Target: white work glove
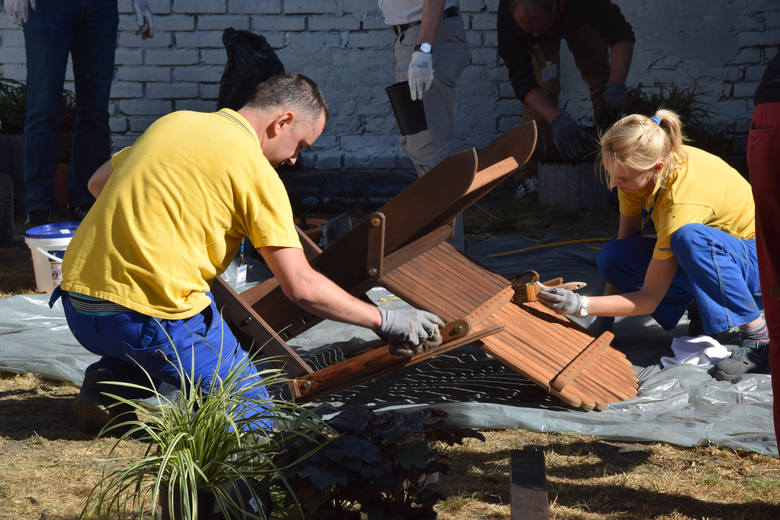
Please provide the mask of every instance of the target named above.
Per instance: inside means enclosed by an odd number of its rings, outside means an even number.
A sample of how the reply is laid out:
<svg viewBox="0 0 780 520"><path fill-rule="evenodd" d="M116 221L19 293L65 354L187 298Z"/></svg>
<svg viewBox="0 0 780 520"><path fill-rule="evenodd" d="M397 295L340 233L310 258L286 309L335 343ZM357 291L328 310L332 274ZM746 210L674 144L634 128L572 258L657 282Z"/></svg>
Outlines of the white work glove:
<svg viewBox="0 0 780 520"><path fill-rule="evenodd" d="M569 290L558 287L557 288L541 289L538 294L538 300L546 306L551 308L560 314L577 315L580 311L582 306L581 295Z"/></svg>
<svg viewBox="0 0 780 520"><path fill-rule="evenodd" d="M438 329L446 324L439 317L432 313L414 308L394 309L387 309L379 307L379 311L382 319L380 327L375 331L379 336L388 341L391 354L401 356L410 356L424 352L433 347L440 345L443 340Z"/></svg>
<svg viewBox="0 0 780 520"><path fill-rule="evenodd" d="M133 6L137 19L138 28L135 34L140 36L144 39L153 37L153 20L151 11L148 4L147 0L133 0Z"/></svg>
<svg viewBox="0 0 780 520"><path fill-rule="evenodd" d="M15 24L20 26L27 22L28 18L28 2L32 11L36 10L36 4L35 0L5 0L4 4L7 13L11 21Z"/></svg>
<svg viewBox="0 0 780 520"><path fill-rule="evenodd" d="M408 69L408 81L412 100L422 100L423 94L432 84L434 77L432 58L432 54L419 51L414 51Z"/></svg>

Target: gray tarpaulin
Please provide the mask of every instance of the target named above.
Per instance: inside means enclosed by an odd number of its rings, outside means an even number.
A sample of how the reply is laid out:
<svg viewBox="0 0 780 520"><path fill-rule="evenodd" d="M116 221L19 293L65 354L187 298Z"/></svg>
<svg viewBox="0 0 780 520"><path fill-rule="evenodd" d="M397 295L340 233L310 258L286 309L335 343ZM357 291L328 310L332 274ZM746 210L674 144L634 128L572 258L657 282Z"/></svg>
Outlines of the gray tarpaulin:
<svg viewBox="0 0 780 520"><path fill-rule="evenodd" d="M773 427L771 382L770 375L749 375L737 384L713 380L705 367L682 365L662 369L658 359L671 354L669 347L673 337L685 335L685 322L667 333L646 316L616 320L614 345L625 353L639 374L641 384L638 397L621 403L612 403L603 412L586 412L570 409L518 374L510 370L471 344L372 382L338 392L319 402L335 412L347 405L362 404L378 409L400 409L433 406L446 410L457 424L480 428L521 428L538 431L566 431L616 440L664 441L683 446L710 443L777 456ZM97 358L80 347L69 333L59 302L52 311L47 306L48 295L24 295L0 299L0 370L15 372L34 372L53 379L80 383L84 368ZM557 277L588 282L583 294L599 294L603 286L593 261L600 243L582 243L538 248L500 257L488 257L493 253L531 247L541 244L519 236L493 236L483 240L470 239L468 254L486 267L507 276L529 269L536 269L544 279ZM326 365L350 355L362 342L376 338L370 330L327 321L290 341L315 368ZM406 305L382 288L374 288L368 295L380 305ZM265 276L263 266L255 265L248 277L251 283ZM235 265L227 272L231 283L235 283ZM541 243L556 241L549 237Z"/></svg>

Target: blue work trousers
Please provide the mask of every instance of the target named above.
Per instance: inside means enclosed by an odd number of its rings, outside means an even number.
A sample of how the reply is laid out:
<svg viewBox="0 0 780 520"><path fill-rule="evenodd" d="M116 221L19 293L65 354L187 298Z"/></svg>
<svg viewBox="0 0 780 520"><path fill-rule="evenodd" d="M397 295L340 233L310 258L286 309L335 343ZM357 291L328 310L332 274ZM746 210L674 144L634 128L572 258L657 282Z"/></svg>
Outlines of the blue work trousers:
<svg viewBox="0 0 780 520"><path fill-rule="evenodd" d="M211 305L191 318L176 320L159 319L131 311L104 316L82 313L72 307L68 294L57 288L52 296L52 304L62 294L63 306L69 327L80 344L92 353L99 355L101 359L87 368L86 372L99 368L111 370L118 381L135 383L149 388L150 382L144 371L148 373L155 385L165 382L179 388L181 383L179 374L183 373L200 383L200 387L206 394L214 377L226 378L233 367L242 365L242 387L260 377L254 365L246 362L248 356L222 318L212 299ZM266 387L258 385L243 395L266 402L269 398ZM264 418L266 407L252 411L258 418L254 429L271 427L272 422ZM121 391L122 395L130 399L144 397L140 392L135 394Z"/></svg>
<svg viewBox="0 0 780 520"><path fill-rule="evenodd" d="M740 239L717 229L701 224L688 224L675 231L671 241L671 247L679 267L665 296L651 316L665 329L670 330L674 328L690 303L695 299L700 311L704 332L712 334L751 322L760 316L760 290L755 239ZM635 237L608 242L597 256L598 268L603 278L624 293L641 290L656 240L648 237Z"/></svg>
<svg viewBox="0 0 780 520"><path fill-rule="evenodd" d="M27 71L27 101L24 132L23 169L26 190L25 205L27 211L50 210L55 206L54 178L57 159L57 136L64 80L69 53L72 58L77 111L72 136L70 168L67 181L68 201L71 206L91 204L94 200L87 188L87 182L96 169L109 158L111 149L108 106L114 63L118 23L117 0L38 0L34 11L30 11L28 21L24 25Z"/></svg>

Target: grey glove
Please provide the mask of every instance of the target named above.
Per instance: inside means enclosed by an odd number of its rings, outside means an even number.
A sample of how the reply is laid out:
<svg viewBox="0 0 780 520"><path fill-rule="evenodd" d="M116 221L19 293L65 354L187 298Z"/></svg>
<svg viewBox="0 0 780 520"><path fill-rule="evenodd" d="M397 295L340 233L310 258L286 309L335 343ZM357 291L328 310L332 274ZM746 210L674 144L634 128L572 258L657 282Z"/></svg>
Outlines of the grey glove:
<svg viewBox="0 0 780 520"><path fill-rule="evenodd" d="M420 353L440 344L442 339L438 329L446 324L439 317L432 313L417 309L387 309L379 307L379 311L382 319L380 327L374 331L390 343L390 352L394 355L409 356Z"/></svg>
<svg viewBox="0 0 780 520"><path fill-rule="evenodd" d="M602 95L602 102L605 112L618 115L623 112L627 101L627 89L624 83L614 82L608 83L604 92Z"/></svg>
<svg viewBox="0 0 780 520"><path fill-rule="evenodd" d="M575 159L579 157L583 154L584 150L585 133L569 115L562 111L551 123L554 143L556 147L564 158L571 159Z"/></svg>
<svg viewBox="0 0 780 520"><path fill-rule="evenodd" d="M560 314L576 315L580 312L581 306L581 296L573 291L558 287L549 289L541 289L538 294L538 299L545 305L551 308Z"/></svg>

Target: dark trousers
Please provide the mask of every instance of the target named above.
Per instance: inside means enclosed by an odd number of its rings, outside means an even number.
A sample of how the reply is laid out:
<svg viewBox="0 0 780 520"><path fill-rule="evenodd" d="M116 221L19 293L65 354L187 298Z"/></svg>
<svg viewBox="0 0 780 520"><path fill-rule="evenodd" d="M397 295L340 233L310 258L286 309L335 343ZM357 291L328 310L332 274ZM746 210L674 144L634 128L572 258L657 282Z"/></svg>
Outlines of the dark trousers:
<svg viewBox="0 0 780 520"><path fill-rule="evenodd" d="M68 199L71 206L90 204L94 199L87 189L87 181L99 166L109 158L111 149L108 104L113 71L118 22L117 0L38 0L36 10L31 12L24 28L27 68L27 105L24 129L24 160L23 167L26 189L25 204L27 211L50 210L55 206L54 178L57 159L57 132L63 87L68 57L72 56L77 112L72 137L72 146L68 187Z"/></svg>

